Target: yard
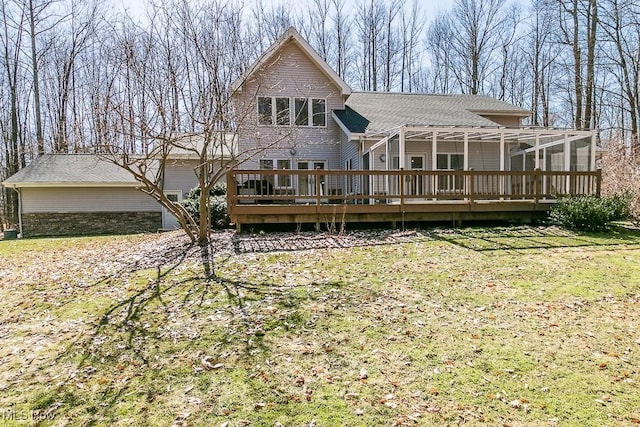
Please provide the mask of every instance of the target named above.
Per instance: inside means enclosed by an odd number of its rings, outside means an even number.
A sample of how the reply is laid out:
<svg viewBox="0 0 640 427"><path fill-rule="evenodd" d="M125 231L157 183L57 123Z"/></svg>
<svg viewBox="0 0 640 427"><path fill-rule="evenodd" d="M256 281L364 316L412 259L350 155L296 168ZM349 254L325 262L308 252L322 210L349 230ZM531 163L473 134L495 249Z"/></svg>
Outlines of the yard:
<svg viewBox="0 0 640 427"><path fill-rule="evenodd" d="M0 425L156 425L263 426L559 425L564 426L640 425L640 231L618 229L602 234L579 234L552 227L515 227L368 233L236 236L230 232L221 233L214 261L218 280L205 280L200 251L189 248L180 234L0 241Z"/></svg>

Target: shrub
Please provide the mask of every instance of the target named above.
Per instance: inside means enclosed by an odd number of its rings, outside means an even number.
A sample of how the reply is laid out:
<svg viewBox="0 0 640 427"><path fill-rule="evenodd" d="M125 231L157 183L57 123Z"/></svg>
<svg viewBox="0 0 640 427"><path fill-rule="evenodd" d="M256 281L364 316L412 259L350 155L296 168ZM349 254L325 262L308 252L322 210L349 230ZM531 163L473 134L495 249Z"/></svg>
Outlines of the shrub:
<svg viewBox="0 0 640 427"><path fill-rule="evenodd" d="M554 221L567 228L593 231L605 229L611 221L620 220L628 218L631 198L628 193L621 195L615 195L608 197L601 197L594 195L569 196L561 198L556 205L553 206L550 212L550 218Z"/></svg>
<svg viewBox="0 0 640 427"><path fill-rule="evenodd" d="M215 229L224 228L228 226L230 222L227 210L226 191L226 184L220 183L214 186L210 191L210 198L209 202L211 221L211 227ZM201 191L199 187L194 187L189 193L186 198L181 201L181 203L194 219L199 222L200 196Z"/></svg>
<svg viewBox="0 0 640 427"><path fill-rule="evenodd" d="M629 209L628 216L636 225L640 225L640 153L637 149L633 149L623 141L615 139L604 143L605 149L602 156L601 162L602 172L602 195L607 196L622 194L627 198L629 203L628 207Z"/></svg>

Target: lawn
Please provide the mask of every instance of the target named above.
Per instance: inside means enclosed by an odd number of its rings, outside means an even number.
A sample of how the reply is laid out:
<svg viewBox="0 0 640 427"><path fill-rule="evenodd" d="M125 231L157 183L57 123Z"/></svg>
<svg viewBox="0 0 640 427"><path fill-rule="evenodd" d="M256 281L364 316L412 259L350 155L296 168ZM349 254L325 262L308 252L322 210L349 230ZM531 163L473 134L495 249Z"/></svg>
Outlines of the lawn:
<svg viewBox="0 0 640 427"><path fill-rule="evenodd" d="M180 234L0 241L0 425L233 426L315 426L508 425L611 426L640 424L640 232L621 228L598 234L581 234L550 227L517 227L363 233L340 236L315 234L236 236L229 232L219 234L213 261L216 279L206 278L201 251L189 247Z"/></svg>

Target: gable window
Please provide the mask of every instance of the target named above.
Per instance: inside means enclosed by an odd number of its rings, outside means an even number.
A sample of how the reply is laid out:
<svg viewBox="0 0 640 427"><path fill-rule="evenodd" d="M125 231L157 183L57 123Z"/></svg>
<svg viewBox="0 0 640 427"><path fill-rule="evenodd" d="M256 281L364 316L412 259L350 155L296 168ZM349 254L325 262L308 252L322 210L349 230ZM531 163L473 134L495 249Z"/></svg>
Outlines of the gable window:
<svg viewBox="0 0 640 427"><path fill-rule="evenodd" d="M265 125L290 126L290 125L312 127L325 127L327 124L327 116L326 100L321 98L299 98L277 97L258 97L258 124Z"/></svg>
<svg viewBox="0 0 640 427"><path fill-rule="evenodd" d="M273 125L272 108L272 97L258 97L258 123L261 125Z"/></svg>
<svg viewBox="0 0 640 427"><path fill-rule="evenodd" d="M290 102L289 98L282 98L278 97L280 98L275 98L275 102L276 122L277 125L286 126L290 125L290 105L289 107Z"/></svg>
<svg viewBox="0 0 640 427"><path fill-rule="evenodd" d="M326 126L326 103L325 99L313 99L312 101L313 119L312 126L322 127Z"/></svg>
<svg viewBox="0 0 640 427"><path fill-rule="evenodd" d="M309 107L309 103L307 98L295 98L295 126L309 126L309 113L308 109Z"/></svg>
<svg viewBox="0 0 640 427"><path fill-rule="evenodd" d="M258 123L261 125L271 125L275 124L281 126L290 126L290 99L287 97L258 97Z"/></svg>

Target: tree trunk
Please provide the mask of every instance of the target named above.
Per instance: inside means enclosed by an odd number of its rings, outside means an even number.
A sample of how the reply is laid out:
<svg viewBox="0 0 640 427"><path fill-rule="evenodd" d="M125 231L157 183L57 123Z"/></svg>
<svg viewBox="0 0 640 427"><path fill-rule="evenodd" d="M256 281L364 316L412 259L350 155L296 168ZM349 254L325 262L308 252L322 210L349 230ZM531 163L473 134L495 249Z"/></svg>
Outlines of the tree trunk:
<svg viewBox="0 0 640 427"><path fill-rule="evenodd" d="M29 0L29 22L31 46L31 57L33 80L33 93L34 101L35 121L37 148L37 155L39 156L45 154L45 146L43 132L41 112L40 99L39 74L39 67L37 55L37 49L35 23L34 6L33 0Z"/></svg>

